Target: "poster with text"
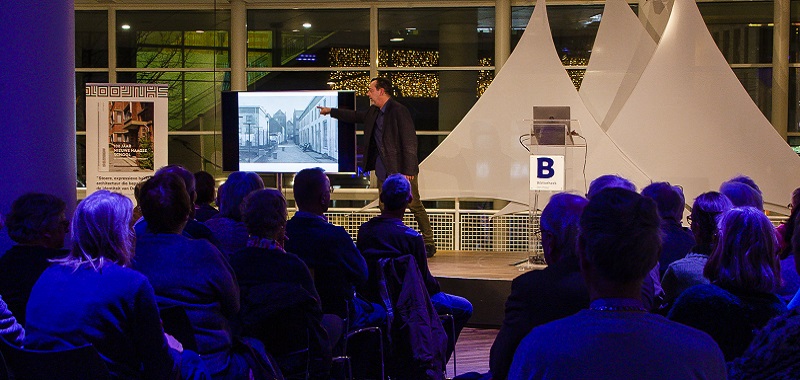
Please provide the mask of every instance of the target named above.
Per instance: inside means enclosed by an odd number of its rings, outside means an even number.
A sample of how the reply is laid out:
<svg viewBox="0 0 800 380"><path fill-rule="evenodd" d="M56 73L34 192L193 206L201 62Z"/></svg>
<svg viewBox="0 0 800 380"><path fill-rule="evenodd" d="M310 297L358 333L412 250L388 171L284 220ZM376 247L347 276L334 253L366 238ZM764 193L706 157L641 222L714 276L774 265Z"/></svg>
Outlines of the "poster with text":
<svg viewBox="0 0 800 380"><path fill-rule="evenodd" d="M135 185L153 175L155 169L167 164L168 85L138 84L86 84L86 145L87 195L97 190L104 189L121 193L133 198Z"/></svg>

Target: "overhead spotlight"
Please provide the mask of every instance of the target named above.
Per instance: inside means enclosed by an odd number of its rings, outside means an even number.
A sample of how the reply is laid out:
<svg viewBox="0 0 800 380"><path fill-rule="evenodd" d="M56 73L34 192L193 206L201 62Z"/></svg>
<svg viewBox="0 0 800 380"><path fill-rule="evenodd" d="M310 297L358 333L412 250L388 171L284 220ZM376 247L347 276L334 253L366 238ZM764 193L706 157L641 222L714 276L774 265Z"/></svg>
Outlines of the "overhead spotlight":
<svg viewBox="0 0 800 380"><path fill-rule="evenodd" d="M199 34L203 34L204 32L204 30L196 30L195 33Z"/></svg>
<svg viewBox="0 0 800 380"><path fill-rule="evenodd" d="M310 28L311 28L312 24L311 26L311 23L307 22L305 23L303 23L302 26L307 29Z"/></svg>
<svg viewBox="0 0 800 380"><path fill-rule="evenodd" d="M404 38L402 37L395 37L390 39L390 42L403 42L404 40Z"/></svg>
<svg viewBox="0 0 800 380"><path fill-rule="evenodd" d="M126 30L132 29L130 28L132 27L128 24L123 24L122 26L121 24L121 29Z"/></svg>
<svg viewBox="0 0 800 380"><path fill-rule="evenodd" d="M300 31L299 29L293 29L292 32L296 33Z"/></svg>

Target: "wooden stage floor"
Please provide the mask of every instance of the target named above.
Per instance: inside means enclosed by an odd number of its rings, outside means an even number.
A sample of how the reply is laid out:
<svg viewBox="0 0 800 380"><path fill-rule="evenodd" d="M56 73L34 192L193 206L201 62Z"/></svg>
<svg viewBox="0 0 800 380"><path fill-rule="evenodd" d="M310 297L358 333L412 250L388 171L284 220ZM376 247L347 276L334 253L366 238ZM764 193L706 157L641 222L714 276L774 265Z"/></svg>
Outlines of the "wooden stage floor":
<svg viewBox="0 0 800 380"><path fill-rule="evenodd" d="M433 257L428 259L429 268L440 284L442 291L467 298L473 304L474 312L468 326L479 327L499 328L503 320L505 302L511 290L511 283L514 278L531 270L543 269L545 265L536 265L524 267L509 265L524 260L529 256L526 252L472 251L440 251Z"/></svg>
<svg viewBox="0 0 800 380"><path fill-rule="evenodd" d="M428 264L432 274L438 278L452 278L486 280L505 280L510 281L526 271L545 268L545 265L534 265L526 268L509 265L527 259L529 253L523 252L477 251L438 251L434 257L428 259Z"/></svg>

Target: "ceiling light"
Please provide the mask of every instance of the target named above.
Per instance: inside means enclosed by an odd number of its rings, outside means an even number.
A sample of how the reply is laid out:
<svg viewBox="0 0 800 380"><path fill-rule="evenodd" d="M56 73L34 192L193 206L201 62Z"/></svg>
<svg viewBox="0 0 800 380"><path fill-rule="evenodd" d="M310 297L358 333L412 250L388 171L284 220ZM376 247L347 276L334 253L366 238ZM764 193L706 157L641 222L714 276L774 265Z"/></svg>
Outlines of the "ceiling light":
<svg viewBox="0 0 800 380"><path fill-rule="evenodd" d="M196 30L195 33L199 34L203 34L204 32L204 30Z"/></svg>
<svg viewBox="0 0 800 380"><path fill-rule="evenodd" d="M395 37L390 39L390 42L400 42L404 41L404 38L402 37Z"/></svg>
<svg viewBox="0 0 800 380"><path fill-rule="evenodd" d="M311 23L307 22L305 23L303 23L302 26L307 29L310 28L311 28L312 24L311 26Z"/></svg>
<svg viewBox="0 0 800 380"><path fill-rule="evenodd" d="M121 29L126 30L128 30L132 27L128 24L123 24L122 26L121 24Z"/></svg>

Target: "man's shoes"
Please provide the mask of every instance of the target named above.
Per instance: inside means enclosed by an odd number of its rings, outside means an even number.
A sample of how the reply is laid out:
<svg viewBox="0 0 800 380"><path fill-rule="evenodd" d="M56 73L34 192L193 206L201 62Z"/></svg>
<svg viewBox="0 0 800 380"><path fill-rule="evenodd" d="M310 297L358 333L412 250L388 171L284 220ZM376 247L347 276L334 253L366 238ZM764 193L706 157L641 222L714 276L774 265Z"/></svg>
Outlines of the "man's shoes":
<svg viewBox="0 0 800 380"><path fill-rule="evenodd" d="M428 258L431 258L432 257L436 254L437 250L435 245L433 244L426 244L425 249L426 247L426 254Z"/></svg>

